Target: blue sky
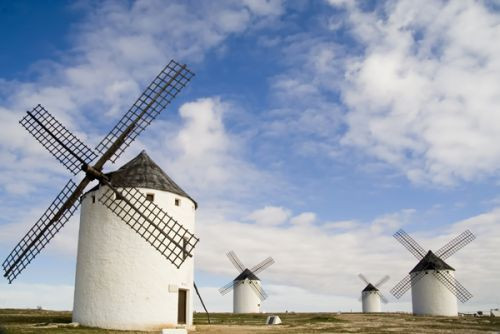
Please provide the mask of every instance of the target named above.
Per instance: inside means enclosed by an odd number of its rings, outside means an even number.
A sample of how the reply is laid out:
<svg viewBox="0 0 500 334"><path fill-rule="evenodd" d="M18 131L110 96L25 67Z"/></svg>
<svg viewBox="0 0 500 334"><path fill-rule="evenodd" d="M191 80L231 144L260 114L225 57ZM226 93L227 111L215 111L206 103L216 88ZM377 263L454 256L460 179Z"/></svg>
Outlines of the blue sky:
<svg viewBox="0 0 500 334"><path fill-rule="evenodd" d="M70 175L17 124L25 111L40 103L85 141L96 145L159 70L172 58L187 64L197 74L188 87L110 170L144 150L200 204L197 217L197 233L201 239L196 259L196 279L213 310L230 310L231 297L219 297L216 290L235 275L224 253L233 248L249 266L271 254L277 262L261 276L270 296L263 306L269 310L360 310L357 298L362 285L355 277L361 271L374 280L390 273L389 289L415 265L411 256L391 236L400 226L414 235L424 247L436 249L467 228L479 238L448 261L457 269L457 278L476 296L460 310L496 307L500 302L497 290L500 262L494 256L500 242L498 185L499 163L500 47L492 42L500 38L500 16L494 3L402 1L373 2L315 1L290 2L249 0L240 2L103 2L0 3L0 160L0 252L6 255L31 224L35 222ZM79 214L12 285L0 284L0 306L71 308ZM398 301L391 299L388 310L409 310L409 295Z"/></svg>

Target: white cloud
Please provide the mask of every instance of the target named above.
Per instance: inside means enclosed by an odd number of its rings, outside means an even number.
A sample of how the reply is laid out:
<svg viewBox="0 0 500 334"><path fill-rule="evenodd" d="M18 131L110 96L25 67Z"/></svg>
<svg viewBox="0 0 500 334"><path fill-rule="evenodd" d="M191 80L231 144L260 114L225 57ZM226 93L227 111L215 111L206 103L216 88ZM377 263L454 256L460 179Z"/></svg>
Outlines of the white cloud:
<svg viewBox="0 0 500 334"><path fill-rule="evenodd" d="M292 225L309 225L313 223L316 219L316 214L312 212L305 212L293 217L289 220Z"/></svg>
<svg viewBox="0 0 500 334"><path fill-rule="evenodd" d="M351 59L347 65L346 80L341 89L343 100L349 109L345 120L349 128L341 143L357 147L369 154L399 169L413 182L429 182L448 185L461 180L471 180L497 173L500 160L500 149L496 144L500 139L500 115L497 111L500 100L500 46L491 42L500 38L500 17L498 13L490 12L483 3L470 1L456 2L427 2L399 1L387 5L383 10L384 19L373 12L362 12L353 7L349 17L352 30L365 49L363 55Z"/></svg>
<svg viewBox="0 0 500 334"><path fill-rule="evenodd" d="M290 215L290 211L283 208L284 207L267 206L266 207L254 211L247 216L246 219L251 220L260 225L279 225L284 223L288 219Z"/></svg>

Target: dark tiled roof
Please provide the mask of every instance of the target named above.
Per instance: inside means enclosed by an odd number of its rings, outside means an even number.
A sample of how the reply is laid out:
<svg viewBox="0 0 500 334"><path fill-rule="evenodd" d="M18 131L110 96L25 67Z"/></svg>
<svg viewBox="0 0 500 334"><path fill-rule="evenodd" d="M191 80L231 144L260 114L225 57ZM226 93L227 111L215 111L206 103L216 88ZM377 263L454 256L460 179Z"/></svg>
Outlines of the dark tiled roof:
<svg viewBox="0 0 500 334"><path fill-rule="evenodd" d="M245 279L254 280L260 280L255 274L248 269L245 269L241 274L236 277L233 281L244 281Z"/></svg>
<svg viewBox="0 0 500 334"><path fill-rule="evenodd" d="M377 288L370 283L362 290L362 292L373 291L380 291Z"/></svg>
<svg viewBox="0 0 500 334"><path fill-rule="evenodd" d="M144 150L139 155L115 171L106 174L110 180L111 184L116 187L132 187L147 188L171 192L191 199L197 208L197 203L168 176L147 154Z"/></svg>
<svg viewBox="0 0 500 334"><path fill-rule="evenodd" d="M428 270L454 270L452 271L456 270L450 266L431 251L428 251L428 252L416 266L412 269L410 273L413 273Z"/></svg>

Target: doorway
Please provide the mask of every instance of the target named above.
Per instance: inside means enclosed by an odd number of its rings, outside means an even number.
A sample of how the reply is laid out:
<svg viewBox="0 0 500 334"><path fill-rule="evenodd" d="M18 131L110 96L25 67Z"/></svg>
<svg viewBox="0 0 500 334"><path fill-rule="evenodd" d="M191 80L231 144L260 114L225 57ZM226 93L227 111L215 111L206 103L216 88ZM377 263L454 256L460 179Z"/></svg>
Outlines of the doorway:
<svg viewBox="0 0 500 334"><path fill-rule="evenodd" d="M186 324L187 304L187 290L179 289L178 292L178 318L177 323L180 324Z"/></svg>

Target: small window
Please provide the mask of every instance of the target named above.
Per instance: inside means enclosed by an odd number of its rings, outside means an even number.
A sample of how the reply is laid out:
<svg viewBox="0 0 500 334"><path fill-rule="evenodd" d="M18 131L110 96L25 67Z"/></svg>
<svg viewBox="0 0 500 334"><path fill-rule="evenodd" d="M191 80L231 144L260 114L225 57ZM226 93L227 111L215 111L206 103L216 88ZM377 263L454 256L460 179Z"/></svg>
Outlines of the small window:
<svg viewBox="0 0 500 334"><path fill-rule="evenodd" d="M92 195L92 203L95 203L95 199L96 199L95 195Z"/></svg>
<svg viewBox="0 0 500 334"><path fill-rule="evenodd" d="M115 199L116 201L120 201L123 200L123 196L120 194L115 194Z"/></svg>
<svg viewBox="0 0 500 334"><path fill-rule="evenodd" d="M146 195L146 200L152 202L154 201L154 194L150 193L149 193L147 194Z"/></svg>
<svg viewBox="0 0 500 334"><path fill-rule="evenodd" d="M176 198L175 201L175 206L180 206L180 199Z"/></svg>

